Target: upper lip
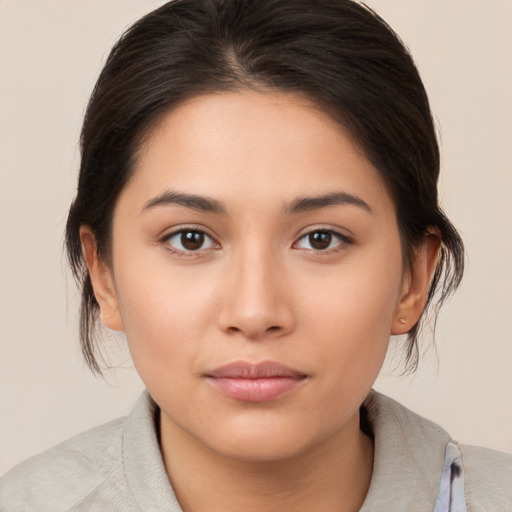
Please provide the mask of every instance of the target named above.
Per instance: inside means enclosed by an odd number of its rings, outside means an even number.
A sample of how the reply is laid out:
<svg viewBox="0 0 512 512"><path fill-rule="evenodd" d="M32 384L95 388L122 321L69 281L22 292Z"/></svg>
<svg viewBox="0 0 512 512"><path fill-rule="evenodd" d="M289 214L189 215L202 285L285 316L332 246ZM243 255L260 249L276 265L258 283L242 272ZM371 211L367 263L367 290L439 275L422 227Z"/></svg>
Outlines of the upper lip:
<svg viewBox="0 0 512 512"><path fill-rule="evenodd" d="M217 368L212 371L207 373L207 377L218 378L230 378L253 379L257 379L278 377L299 378L307 377L304 373L279 363L271 361L264 361L256 364L244 361L236 361Z"/></svg>

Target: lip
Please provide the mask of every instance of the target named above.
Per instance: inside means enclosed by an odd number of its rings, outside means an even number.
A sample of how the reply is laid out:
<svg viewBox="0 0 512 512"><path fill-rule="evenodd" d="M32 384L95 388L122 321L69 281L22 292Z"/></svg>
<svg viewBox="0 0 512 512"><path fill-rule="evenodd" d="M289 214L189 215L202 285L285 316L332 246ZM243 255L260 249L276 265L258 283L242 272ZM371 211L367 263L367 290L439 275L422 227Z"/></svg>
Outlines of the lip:
<svg viewBox="0 0 512 512"><path fill-rule="evenodd" d="M237 361L217 368L205 375L208 382L223 395L236 400L248 402L263 402L270 401L290 392L298 387L307 379L307 375L299 371L276 362L266 361L256 364L243 361Z"/></svg>

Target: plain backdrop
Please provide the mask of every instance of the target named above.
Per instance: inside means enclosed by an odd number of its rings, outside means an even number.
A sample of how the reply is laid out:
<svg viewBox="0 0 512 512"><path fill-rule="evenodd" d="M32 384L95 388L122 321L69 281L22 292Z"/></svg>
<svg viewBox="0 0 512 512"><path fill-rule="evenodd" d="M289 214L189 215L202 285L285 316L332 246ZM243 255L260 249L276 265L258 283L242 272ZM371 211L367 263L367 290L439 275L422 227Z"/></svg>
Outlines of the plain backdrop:
<svg viewBox="0 0 512 512"><path fill-rule="evenodd" d="M77 339L77 294L62 252L63 230L68 207L73 197L79 158L77 141L85 104L110 47L128 24L164 2L145 0L0 0L0 459L0 474L21 460L83 430L129 412L143 386L131 366L121 340L107 340L118 369L107 373L105 380L93 377L82 362ZM412 51L426 85L439 126L442 154L441 196L445 210L464 237L468 254L466 278L459 292L446 307L439 321L435 348L429 347L415 376L403 377L392 371L396 360L387 363L375 387L443 426L458 440L512 452L512 120L512 2L508 0L370 0L366 1L394 27ZM424 348L432 344L427 337Z"/></svg>

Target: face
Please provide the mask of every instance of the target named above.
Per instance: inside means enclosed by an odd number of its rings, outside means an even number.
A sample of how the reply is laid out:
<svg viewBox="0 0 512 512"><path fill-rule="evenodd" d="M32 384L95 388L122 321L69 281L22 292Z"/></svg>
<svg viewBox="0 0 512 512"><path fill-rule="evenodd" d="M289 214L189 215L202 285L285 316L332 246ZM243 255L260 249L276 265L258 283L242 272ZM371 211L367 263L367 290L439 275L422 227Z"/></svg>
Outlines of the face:
<svg viewBox="0 0 512 512"><path fill-rule="evenodd" d="M358 409L374 382L384 358L390 334L399 332L412 281L404 272L395 208L380 175L344 129L299 97L289 94L239 92L198 96L165 115L149 135L139 155L134 175L119 197L113 219L112 264L103 283L93 275L105 325L125 332L136 369L161 410L162 435L182 436L220 454L251 460L288 458L357 428Z"/></svg>

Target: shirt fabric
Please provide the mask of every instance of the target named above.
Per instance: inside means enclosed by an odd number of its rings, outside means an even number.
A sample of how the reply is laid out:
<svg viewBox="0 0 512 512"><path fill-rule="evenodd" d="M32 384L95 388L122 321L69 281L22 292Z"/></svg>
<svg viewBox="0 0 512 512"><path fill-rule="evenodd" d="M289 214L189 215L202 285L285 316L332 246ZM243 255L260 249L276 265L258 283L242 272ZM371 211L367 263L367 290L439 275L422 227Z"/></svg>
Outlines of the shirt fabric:
<svg viewBox="0 0 512 512"><path fill-rule="evenodd" d="M159 446L156 425L158 408L145 390L130 415L85 432L18 465L0 479L0 512L182 512L165 470ZM391 399L372 390L362 406L374 438L374 465L369 491L360 512L512 512L512 456L483 448L459 445L439 426L415 414Z"/></svg>

